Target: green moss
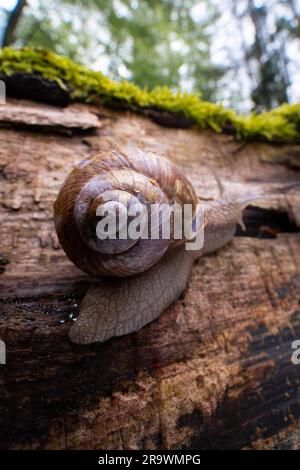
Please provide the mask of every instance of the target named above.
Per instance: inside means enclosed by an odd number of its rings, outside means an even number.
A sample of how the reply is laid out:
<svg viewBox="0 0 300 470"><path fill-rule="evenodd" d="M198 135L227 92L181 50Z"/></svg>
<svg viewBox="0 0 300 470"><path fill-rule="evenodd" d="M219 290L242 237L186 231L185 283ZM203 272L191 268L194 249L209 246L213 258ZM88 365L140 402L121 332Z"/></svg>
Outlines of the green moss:
<svg viewBox="0 0 300 470"><path fill-rule="evenodd" d="M233 110L229 110L220 105L202 101L199 96L185 93L174 93L166 87L158 87L150 91L138 87L132 83L125 81L119 83L106 77L102 73L93 71L83 66L77 65L67 58L55 54L50 51L25 48L20 50L5 48L0 51L0 71L8 77L18 72L39 74L45 78L56 82L60 87L68 92L71 99L98 104L109 104L117 101L121 104L125 104L134 110L138 108L153 108L183 115L195 122L202 128L210 128L220 133L226 126L232 126L240 139L253 139L286 142L293 142L300 138L300 104L284 105L272 111L257 115L245 116L238 116Z"/></svg>
<svg viewBox="0 0 300 470"><path fill-rule="evenodd" d="M299 140L300 134L300 103L295 104L285 104L271 111L257 115L245 117L235 116L234 123L238 136L247 139L258 139L262 138L270 141L291 142Z"/></svg>

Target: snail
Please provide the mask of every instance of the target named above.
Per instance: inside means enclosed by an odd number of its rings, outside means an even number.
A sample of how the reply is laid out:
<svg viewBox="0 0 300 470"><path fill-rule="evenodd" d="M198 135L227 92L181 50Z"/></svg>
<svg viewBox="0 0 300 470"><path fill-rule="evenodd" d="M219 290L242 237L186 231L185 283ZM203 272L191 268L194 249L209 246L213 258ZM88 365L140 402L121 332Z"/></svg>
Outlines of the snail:
<svg viewBox="0 0 300 470"><path fill-rule="evenodd" d="M199 257L216 250L232 239L238 223L242 225L242 212L248 201L227 198L206 202L204 206L205 212L204 245L198 250L187 250L185 245L186 239L176 240L172 233L169 239L103 239L97 238L97 208L118 208L120 199L130 207L142 205L148 210L151 204L171 204L175 201L181 205L191 204L194 221L197 213L196 207L198 199L192 185L176 166L166 159L149 152L145 153L137 150L128 155L115 146L104 149L95 156L81 161L66 179L54 204L54 218L57 234L61 245L69 259L78 267L89 274L101 278L88 291L81 304L79 316L69 332L69 338L73 343L84 344L105 341L110 338L135 332L158 317L164 310L174 302L185 289L194 263Z"/></svg>

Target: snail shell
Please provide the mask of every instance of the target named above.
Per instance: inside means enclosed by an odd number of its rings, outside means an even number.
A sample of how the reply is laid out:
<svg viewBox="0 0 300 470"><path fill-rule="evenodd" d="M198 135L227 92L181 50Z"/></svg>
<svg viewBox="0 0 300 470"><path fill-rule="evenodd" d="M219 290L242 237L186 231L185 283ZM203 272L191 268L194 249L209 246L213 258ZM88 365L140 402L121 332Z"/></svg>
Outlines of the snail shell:
<svg viewBox="0 0 300 470"><path fill-rule="evenodd" d="M186 287L194 262L199 257L216 250L232 239L237 225L242 223L242 212L248 200L227 198L205 203L204 245L195 251L185 249L185 239L175 240L174 229L171 224L171 236L166 239L162 236L155 239L141 237L137 239L122 237L98 239L96 228L99 218L98 208L104 209L101 214L112 207L121 211L120 203L129 208L147 207L146 216L151 225L150 209L152 204L171 206L175 203L182 205L191 204L193 208L193 221L198 222L197 211L197 198L192 186L176 166L164 158L151 153L146 154L136 149L128 155L115 146L102 150L98 155L80 162L67 178L60 191L54 206L55 225L60 242L67 255L79 268L93 275L119 276L120 279L101 279L88 290L82 302L77 320L69 330L69 337L72 342L78 344L86 344L105 341L109 338L135 332L158 317L164 310L176 300ZM160 225L165 221L158 218Z"/></svg>
<svg viewBox="0 0 300 470"><path fill-rule="evenodd" d="M151 153L146 154L137 149L128 156L117 147L104 148L104 149L94 157L81 161L66 179L59 193L54 205L54 219L59 240L65 252L71 261L82 270L92 275L120 276L124 277L134 275L147 270L159 261L166 252L185 242L185 240L175 240L172 232L170 239L165 239L161 236L154 240L150 238L129 239L108 239L102 240L97 237L96 226L99 219L96 214L100 206L102 215L108 209L120 207L120 202L128 208L139 205L147 208L148 221L150 227L150 208L152 204L164 205L181 204L192 204L194 209L197 203L197 198L193 187L176 166L166 159Z"/></svg>

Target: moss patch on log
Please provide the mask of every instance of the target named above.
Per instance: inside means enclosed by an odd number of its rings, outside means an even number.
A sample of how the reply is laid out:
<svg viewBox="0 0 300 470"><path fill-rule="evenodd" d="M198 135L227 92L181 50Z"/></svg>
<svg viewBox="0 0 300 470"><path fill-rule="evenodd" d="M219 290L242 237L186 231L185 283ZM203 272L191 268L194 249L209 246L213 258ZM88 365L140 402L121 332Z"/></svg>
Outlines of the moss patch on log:
<svg viewBox="0 0 300 470"><path fill-rule="evenodd" d="M69 95L72 100L104 105L118 105L128 107L134 111L141 109L153 109L181 115L196 123L201 129L210 128L217 132L221 132L228 127L234 130L238 138L249 140L263 140L281 142L294 142L300 140L300 103L283 105L278 108L268 112L246 116L241 116L219 104L202 101L199 96L182 92L174 93L167 87L157 87L152 90L142 89L129 81L116 82L105 76L100 72L95 72L81 65L76 64L69 59L46 50L25 48L19 50L5 48L0 51L0 74L10 77L17 73L34 74L54 82Z"/></svg>

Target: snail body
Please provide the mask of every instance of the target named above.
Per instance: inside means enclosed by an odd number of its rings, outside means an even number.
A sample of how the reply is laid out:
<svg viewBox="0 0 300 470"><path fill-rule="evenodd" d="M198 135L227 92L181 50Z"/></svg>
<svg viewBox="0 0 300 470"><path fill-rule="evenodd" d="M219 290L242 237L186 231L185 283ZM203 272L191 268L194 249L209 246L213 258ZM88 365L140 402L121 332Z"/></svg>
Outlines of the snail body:
<svg viewBox="0 0 300 470"><path fill-rule="evenodd" d="M172 232L169 240L160 237L154 240L96 240L96 206L111 207L121 198L129 205L142 204L148 208L153 204L191 204L196 218L197 197L190 182L184 177L176 166L162 157L140 152L133 153L130 157L117 148L104 149L99 155L78 164L65 182L54 205L54 219L59 240L68 257L81 269L94 276L101 276L100 280L90 288L82 302L79 316L68 334L72 342L82 344L105 341L114 336L119 336L137 331L156 318L170 305L176 300L186 287L193 265L196 259L221 247L233 238L237 224L241 223L244 204L236 200L226 199L205 203L205 214L204 245L198 250L185 250L184 240L175 240Z"/></svg>
<svg viewBox="0 0 300 470"><path fill-rule="evenodd" d="M237 225L240 221L242 210L241 204L226 200L220 200L207 205L207 222L205 227L204 242L203 248L198 251L187 251L184 246L180 246L169 252L154 266L138 275L122 279L113 279L109 278L103 279L89 289L80 307L80 314L76 321L69 331L69 337L73 343L86 344L105 341L112 337L119 336L135 332L154 320L179 297L186 287L195 261L200 257L218 249L233 238Z"/></svg>

